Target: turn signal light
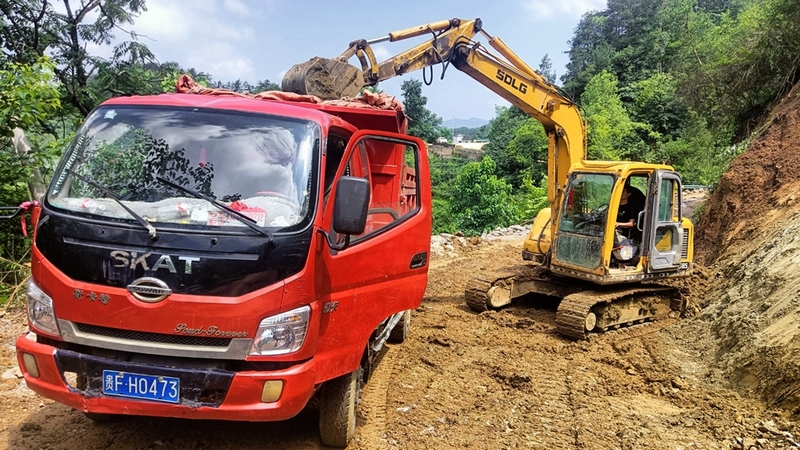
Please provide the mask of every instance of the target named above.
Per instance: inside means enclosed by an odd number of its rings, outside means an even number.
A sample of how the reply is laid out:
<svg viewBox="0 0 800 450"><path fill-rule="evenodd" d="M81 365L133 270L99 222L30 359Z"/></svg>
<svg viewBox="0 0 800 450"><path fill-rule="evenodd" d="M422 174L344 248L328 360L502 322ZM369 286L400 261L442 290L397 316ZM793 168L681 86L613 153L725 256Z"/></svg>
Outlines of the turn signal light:
<svg viewBox="0 0 800 450"><path fill-rule="evenodd" d="M279 380L271 380L265 382L262 391L261 397L261 401L265 403L271 403L275 402L279 400L282 393L283 385L283 381Z"/></svg>
<svg viewBox="0 0 800 450"><path fill-rule="evenodd" d="M34 355L26 353L22 353L22 357L25 369L28 374L35 378L39 378L39 373L37 364Z"/></svg>

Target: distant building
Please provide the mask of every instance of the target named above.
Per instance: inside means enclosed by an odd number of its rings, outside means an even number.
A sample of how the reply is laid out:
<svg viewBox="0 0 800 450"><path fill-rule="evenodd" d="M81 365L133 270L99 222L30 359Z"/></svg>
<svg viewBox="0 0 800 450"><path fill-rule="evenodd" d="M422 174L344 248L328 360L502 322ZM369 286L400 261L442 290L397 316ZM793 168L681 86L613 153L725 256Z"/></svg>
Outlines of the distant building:
<svg viewBox="0 0 800 450"><path fill-rule="evenodd" d="M463 141L464 139L464 135L460 134L454 136L454 143L459 143Z"/></svg>

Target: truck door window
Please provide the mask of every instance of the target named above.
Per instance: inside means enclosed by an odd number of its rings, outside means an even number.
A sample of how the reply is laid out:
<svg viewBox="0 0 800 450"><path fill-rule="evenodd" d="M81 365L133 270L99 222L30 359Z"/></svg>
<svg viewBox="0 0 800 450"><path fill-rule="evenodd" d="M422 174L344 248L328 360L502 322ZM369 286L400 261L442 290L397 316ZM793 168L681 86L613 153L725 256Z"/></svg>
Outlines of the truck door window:
<svg viewBox="0 0 800 450"><path fill-rule="evenodd" d="M367 225L363 234L350 237L353 243L379 233L418 211L419 207L418 201L419 189L416 182L418 168L419 150L416 146L386 138L370 137L361 140L357 148L348 161L346 168L351 171L350 176L363 177L369 181L371 196L368 210Z"/></svg>
<svg viewBox="0 0 800 450"><path fill-rule="evenodd" d="M349 139L347 138L332 134L328 137L326 145L326 160L325 167L324 190L326 198L331 189L336 173L343 158L347 143ZM349 175L349 173L345 173L345 175Z"/></svg>

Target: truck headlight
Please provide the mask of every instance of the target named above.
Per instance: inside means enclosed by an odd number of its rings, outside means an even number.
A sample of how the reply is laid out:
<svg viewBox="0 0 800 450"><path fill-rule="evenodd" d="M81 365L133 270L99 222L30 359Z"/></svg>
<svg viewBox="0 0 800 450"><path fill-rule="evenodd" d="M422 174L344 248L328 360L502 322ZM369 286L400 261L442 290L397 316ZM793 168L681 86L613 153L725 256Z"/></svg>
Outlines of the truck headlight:
<svg viewBox="0 0 800 450"><path fill-rule="evenodd" d="M277 355L290 353L299 350L303 345L306 335L311 309L308 305L261 320L250 351L250 355Z"/></svg>
<svg viewBox="0 0 800 450"><path fill-rule="evenodd" d="M28 315L31 325L37 329L34 331L58 337L59 333L55 312L54 311L52 298L39 288L37 284L30 278L27 288L27 297Z"/></svg>

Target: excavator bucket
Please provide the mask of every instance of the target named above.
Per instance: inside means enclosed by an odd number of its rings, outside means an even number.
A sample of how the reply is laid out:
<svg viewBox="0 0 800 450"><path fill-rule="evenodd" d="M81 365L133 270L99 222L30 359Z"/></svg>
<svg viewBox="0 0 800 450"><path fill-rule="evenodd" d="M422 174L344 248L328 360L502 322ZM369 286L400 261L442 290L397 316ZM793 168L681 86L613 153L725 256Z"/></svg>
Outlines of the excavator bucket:
<svg viewBox="0 0 800 450"><path fill-rule="evenodd" d="M324 100L335 100L344 97L355 97L365 84L361 70L356 67L337 59L330 59L315 57L306 62L292 66L283 78L281 87L283 91L306 95L314 95Z"/></svg>

